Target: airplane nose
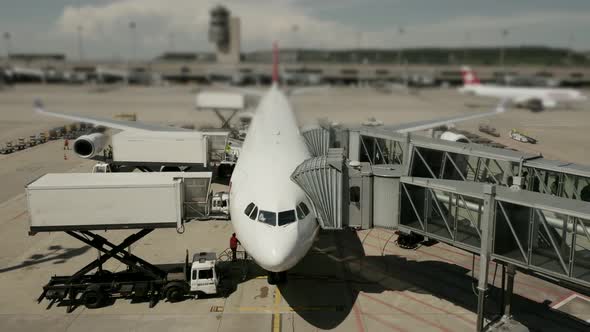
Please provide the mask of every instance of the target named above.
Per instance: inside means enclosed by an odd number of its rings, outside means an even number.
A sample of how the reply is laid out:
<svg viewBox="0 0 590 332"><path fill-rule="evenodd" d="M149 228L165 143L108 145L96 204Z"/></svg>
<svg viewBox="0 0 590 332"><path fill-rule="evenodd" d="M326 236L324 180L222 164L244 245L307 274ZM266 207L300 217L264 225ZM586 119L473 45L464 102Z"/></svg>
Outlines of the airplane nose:
<svg viewBox="0 0 590 332"><path fill-rule="evenodd" d="M286 270L285 266L289 256L282 254L272 254L270 253L266 255L262 255L256 259L257 263L266 270L273 272L280 272Z"/></svg>
<svg viewBox="0 0 590 332"><path fill-rule="evenodd" d="M254 258L259 265L267 271L276 272L281 272L291 268L297 260L297 252L296 237L288 236L285 234L281 234L280 236L276 236L273 240L268 241L264 252L257 252L256 254L252 253Z"/></svg>

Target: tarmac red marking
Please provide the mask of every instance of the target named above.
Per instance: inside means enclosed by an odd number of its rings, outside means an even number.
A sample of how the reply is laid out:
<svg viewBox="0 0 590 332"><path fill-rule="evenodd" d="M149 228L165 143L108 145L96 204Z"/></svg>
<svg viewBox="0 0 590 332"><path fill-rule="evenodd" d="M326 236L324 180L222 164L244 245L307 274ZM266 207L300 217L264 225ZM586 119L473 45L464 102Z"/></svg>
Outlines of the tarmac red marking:
<svg viewBox="0 0 590 332"><path fill-rule="evenodd" d="M356 324L357 326L357 330L360 332L365 332L365 328L364 328L360 309L357 307L361 304L355 303L353 304L353 308L355 319Z"/></svg>
<svg viewBox="0 0 590 332"><path fill-rule="evenodd" d="M515 280L515 283L523 286L537 291L528 294L529 298L538 302L542 302L546 298L542 297L539 298L531 296L531 294L538 294L538 292L542 292L556 296L561 297L562 293L557 291L545 288L539 288L521 280ZM469 270L471 270L471 266L460 263L456 261L451 260L445 257L441 256L422 250L418 251L418 252L427 256L434 257L442 261L460 266ZM364 244L379 250L383 249L373 245L365 242ZM399 254L385 248L385 252L396 255ZM490 270L489 274L493 276L493 272Z"/></svg>
<svg viewBox="0 0 590 332"><path fill-rule="evenodd" d="M436 328L442 331L453 331L451 330L438 324L425 319L409 311L383 301L372 296L368 295L364 293L359 293L359 295L361 295L365 297L383 305L390 308L403 313L414 318L415 319Z"/></svg>
<svg viewBox="0 0 590 332"><path fill-rule="evenodd" d="M401 331L399 332L405 331L407 331L393 324L378 317L377 315L365 312L362 312L362 314L390 328L395 331Z"/></svg>
<svg viewBox="0 0 590 332"><path fill-rule="evenodd" d="M435 310L439 310L449 315L451 315L456 317L468 323L473 324L469 326L475 326L475 320L468 319L458 314L435 306L428 303L403 292L396 292L396 294L398 294L402 296L410 299L414 301L422 304L428 307L435 309Z"/></svg>

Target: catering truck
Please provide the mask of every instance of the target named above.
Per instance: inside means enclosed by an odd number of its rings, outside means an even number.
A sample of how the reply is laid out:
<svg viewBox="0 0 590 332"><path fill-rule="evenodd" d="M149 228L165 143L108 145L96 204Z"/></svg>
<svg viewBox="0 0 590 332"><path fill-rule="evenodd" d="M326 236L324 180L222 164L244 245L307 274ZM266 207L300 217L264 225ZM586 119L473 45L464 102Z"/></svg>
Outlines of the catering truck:
<svg viewBox="0 0 590 332"><path fill-rule="evenodd" d="M175 264L173 267L163 268L144 262L138 265L131 264L137 257L127 257L127 269L117 272L112 272L99 268L92 274L61 276L53 276L44 287L38 302L47 299L53 302L67 302L69 313L78 305L82 304L91 309L102 307L115 298L148 299L152 308L160 299L165 299L170 302L177 302L187 298L198 298L203 296L219 294L223 288L220 285L220 270L217 265L216 252L198 252L194 254L190 263L187 250L185 263L180 266Z"/></svg>
<svg viewBox="0 0 590 332"><path fill-rule="evenodd" d="M151 307L162 299L174 302L190 297L194 298L220 293L223 270L219 264L215 253L205 250L195 253L190 262L187 250L184 264L160 265L153 264L131 252L129 247L156 229L165 228L176 228L178 233L184 233L185 221L193 218L195 213L207 207L206 202L211 176L211 172L180 172L176 173L89 173L47 174L27 185L26 192L29 216L29 235L41 232L63 232L97 250L99 255L91 255L91 261L79 270L71 274L51 277L37 301L45 299L67 305L70 313L77 305L82 304L89 308L96 308L108 303L110 299L119 298L148 299ZM104 263L112 258L127 267L120 271L110 271L104 268ZM105 237L119 230L126 230L127 237L119 243L113 243Z"/></svg>

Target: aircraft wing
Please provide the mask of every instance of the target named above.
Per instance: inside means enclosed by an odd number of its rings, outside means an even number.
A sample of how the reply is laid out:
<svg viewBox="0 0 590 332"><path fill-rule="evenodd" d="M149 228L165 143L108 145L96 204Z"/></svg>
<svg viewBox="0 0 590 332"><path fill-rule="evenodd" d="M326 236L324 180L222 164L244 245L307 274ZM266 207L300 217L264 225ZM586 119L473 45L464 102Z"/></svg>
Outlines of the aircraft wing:
<svg viewBox="0 0 590 332"><path fill-rule="evenodd" d="M454 123L491 116L496 115L502 113L506 111L505 107L508 101L503 99L496 107L493 111L449 117L415 122L392 126L386 126L382 128L402 133L405 133L430 129L438 127L444 125L448 125Z"/></svg>
<svg viewBox="0 0 590 332"><path fill-rule="evenodd" d="M188 131L187 129L174 127L152 125L139 122L135 122L109 119L104 119L83 115L85 116L53 112L45 110L43 104L40 100L36 100L34 104L34 108L36 112L43 115L61 118L79 122L90 123L99 126L122 130L149 131Z"/></svg>

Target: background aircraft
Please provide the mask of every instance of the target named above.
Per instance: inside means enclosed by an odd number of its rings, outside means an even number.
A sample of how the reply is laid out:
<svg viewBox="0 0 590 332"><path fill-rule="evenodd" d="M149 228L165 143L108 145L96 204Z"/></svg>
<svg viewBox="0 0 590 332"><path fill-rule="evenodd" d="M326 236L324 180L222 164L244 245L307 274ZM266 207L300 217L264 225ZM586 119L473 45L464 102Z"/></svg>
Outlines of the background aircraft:
<svg viewBox="0 0 590 332"><path fill-rule="evenodd" d="M564 103L578 101L582 101L588 99L580 91L572 89L550 88L516 87L503 86L482 84L470 67L463 66L461 70L463 78L464 86L459 88L459 92L478 96L499 98L507 100L519 107L527 108L533 111L541 111L548 108L553 108L557 107L558 103Z"/></svg>

